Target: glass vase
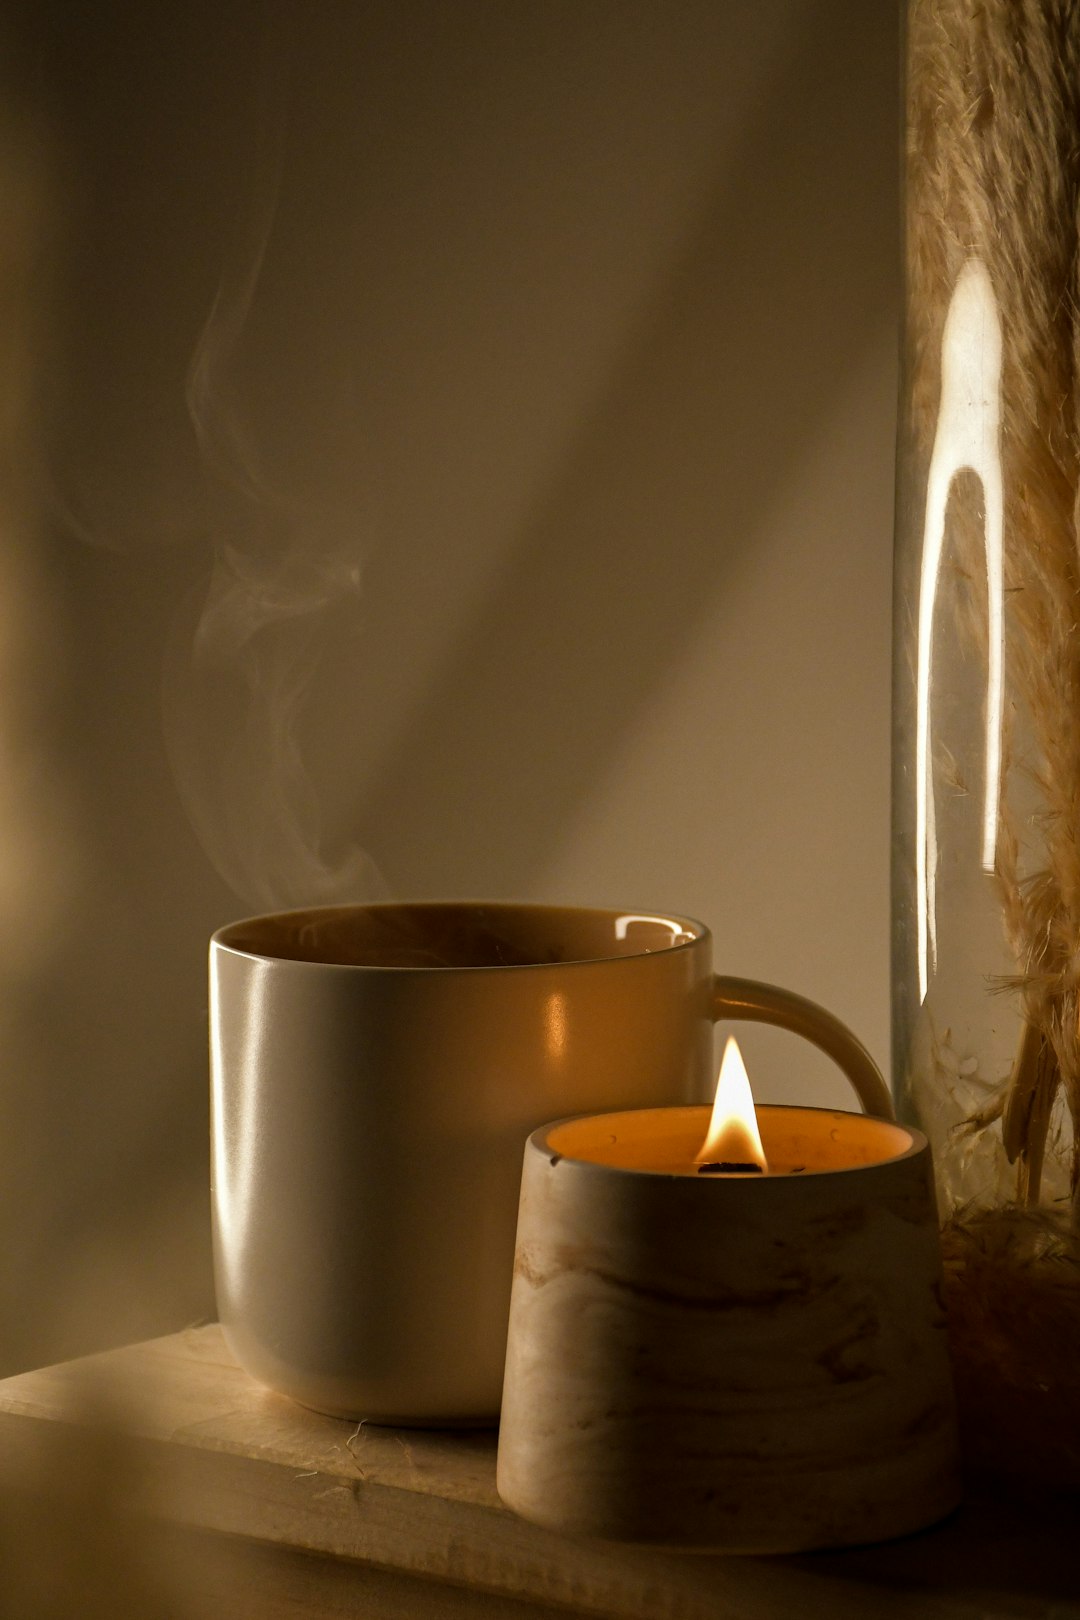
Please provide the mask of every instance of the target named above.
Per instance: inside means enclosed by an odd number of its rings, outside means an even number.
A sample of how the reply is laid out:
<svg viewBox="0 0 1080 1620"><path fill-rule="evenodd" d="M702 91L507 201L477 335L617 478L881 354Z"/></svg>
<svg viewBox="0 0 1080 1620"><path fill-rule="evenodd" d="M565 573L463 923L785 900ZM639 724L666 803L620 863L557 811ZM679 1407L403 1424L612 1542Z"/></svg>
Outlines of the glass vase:
<svg viewBox="0 0 1080 1620"><path fill-rule="evenodd" d="M905 45L905 338L900 402L895 595L893 900L894 914L894 1075L900 1109L930 1135L937 1168L949 1324L967 1458L974 1466L1051 1486L1080 1486L1080 1200L1077 1196L1080 1089L1080 326L1077 272L1080 162L1080 18L1070 6L1002 0L909 0Z"/></svg>

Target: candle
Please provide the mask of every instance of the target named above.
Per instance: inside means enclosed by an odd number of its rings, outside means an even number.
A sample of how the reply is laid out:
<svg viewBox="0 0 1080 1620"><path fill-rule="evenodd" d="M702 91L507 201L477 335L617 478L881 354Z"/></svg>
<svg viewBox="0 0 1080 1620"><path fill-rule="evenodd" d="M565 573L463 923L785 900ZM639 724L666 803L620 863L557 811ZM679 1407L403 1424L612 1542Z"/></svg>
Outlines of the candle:
<svg viewBox="0 0 1080 1620"><path fill-rule="evenodd" d="M940 1296L940 1263L929 1151L921 1134L886 1120L836 1110L754 1105L737 1050L728 1046L715 1106L635 1110L558 1122L532 1135L525 1152L499 1447L498 1485L509 1507L552 1530L699 1550L781 1552L877 1540L925 1526L948 1512L958 1499L955 1423Z"/></svg>
<svg viewBox="0 0 1080 1620"><path fill-rule="evenodd" d="M573 1119L547 1127L546 1140L551 1153L584 1163L669 1176L739 1178L759 1171L764 1176L809 1175L880 1164L910 1151L919 1134L882 1119L838 1110L754 1104L749 1079L735 1038L728 1038L712 1107L697 1106L642 1109Z"/></svg>

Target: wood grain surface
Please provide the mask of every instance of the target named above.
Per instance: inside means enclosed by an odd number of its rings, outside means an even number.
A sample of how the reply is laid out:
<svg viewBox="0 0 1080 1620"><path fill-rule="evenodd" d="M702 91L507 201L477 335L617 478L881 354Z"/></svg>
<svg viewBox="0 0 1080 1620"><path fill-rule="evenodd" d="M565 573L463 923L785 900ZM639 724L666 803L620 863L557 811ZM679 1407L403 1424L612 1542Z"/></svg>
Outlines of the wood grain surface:
<svg viewBox="0 0 1080 1620"><path fill-rule="evenodd" d="M274 1615L473 1616L573 1613L641 1620L752 1620L791 1615L846 1620L917 1616L927 1620L1080 1620L1074 1548L1077 1503L1063 1502L1038 1514L988 1496L969 1501L945 1526L885 1546L772 1560L681 1555L561 1537L524 1523L501 1506L495 1491L495 1435L487 1432L437 1432L360 1426L310 1413L256 1385L232 1361L215 1325L0 1381L0 1484L6 1493L69 1491L84 1473L83 1501L107 1499L120 1518L143 1526L155 1555L187 1572L192 1613Z"/></svg>

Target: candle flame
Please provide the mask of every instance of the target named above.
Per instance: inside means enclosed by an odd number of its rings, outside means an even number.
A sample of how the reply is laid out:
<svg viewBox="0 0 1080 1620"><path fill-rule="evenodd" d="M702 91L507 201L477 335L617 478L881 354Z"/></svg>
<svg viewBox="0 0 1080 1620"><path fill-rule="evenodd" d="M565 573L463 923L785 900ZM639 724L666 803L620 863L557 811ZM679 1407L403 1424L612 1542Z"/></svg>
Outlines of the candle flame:
<svg viewBox="0 0 1080 1620"><path fill-rule="evenodd" d="M752 1092L747 1071L736 1039L728 1037L720 1069L713 1108L706 1140L696 1159L697 1163L714 1163L718 1161L742 1164L756 1164L765 1172L768 1168L759 1132Z"/></svg>

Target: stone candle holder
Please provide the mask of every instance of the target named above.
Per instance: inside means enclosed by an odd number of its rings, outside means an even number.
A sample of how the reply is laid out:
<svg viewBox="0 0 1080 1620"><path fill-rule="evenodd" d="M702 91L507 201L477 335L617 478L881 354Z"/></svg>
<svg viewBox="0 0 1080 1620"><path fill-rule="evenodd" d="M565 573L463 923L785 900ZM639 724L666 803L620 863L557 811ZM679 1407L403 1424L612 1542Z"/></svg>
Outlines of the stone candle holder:
<svg viewBox="0 0 1080 1620"><path fill-rule="evenodd" d="M937 1224L928 1146L920 1133L882 1120L837 1111L763 1106L757 1113L770 1173L703 1175L694 1161L709 1122L708 1108L649 1109L559 1122L533 1134L525 1151L498 1460L498 1487L504 1502L526 1518L557 1531L686 1549L774 1553L869 1542L914 1531L948 1514L960 1498L952 1391L941 1302Z"/></svg>

